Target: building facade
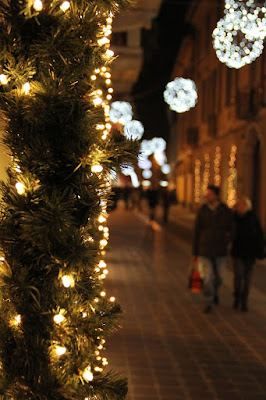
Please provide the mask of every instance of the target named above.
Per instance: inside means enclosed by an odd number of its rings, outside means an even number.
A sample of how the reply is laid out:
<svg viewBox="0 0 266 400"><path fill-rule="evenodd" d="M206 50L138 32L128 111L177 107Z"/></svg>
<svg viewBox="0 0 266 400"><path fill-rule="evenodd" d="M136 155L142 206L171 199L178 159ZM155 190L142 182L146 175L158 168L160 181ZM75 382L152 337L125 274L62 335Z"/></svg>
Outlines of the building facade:
<svg viewBox="0 0 266 400"><path fill-rule="evenodd" d="M171 122L170 144L171 152L170 157L172 168L172 173L170 179L171 185L176 187L178 201L185 206L196 210L202 200L208 183L213 183L221 187L222 200L233 206L237 196L245 195L252 199L254 209L266 230L266 50L254 62L239 69L231 69L219 61L212 45L212 33L219 19L223 16L224 2L219 0L208 2L201 0L192 1L191 6L187 14L187 23L189 27L189 34L183 39L173 72L173 78L178 77L190 78L196 83L198 94L198 101L197 106L182 114L170 118Z"/></svg>

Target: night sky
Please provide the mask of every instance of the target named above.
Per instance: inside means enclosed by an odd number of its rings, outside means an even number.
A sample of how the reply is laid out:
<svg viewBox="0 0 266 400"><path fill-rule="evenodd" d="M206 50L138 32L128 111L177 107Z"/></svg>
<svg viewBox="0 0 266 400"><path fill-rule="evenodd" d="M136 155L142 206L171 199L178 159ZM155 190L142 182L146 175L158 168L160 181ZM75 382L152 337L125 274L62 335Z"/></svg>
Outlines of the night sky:
<svg viewBox="0 0 266 400"><path fill-rule="evenodd" d="M166 140L168 136L168 125L166 112L168 105L164 102L163 95L166 85L171 79L171 75L179 48L181 39L185 32L185 12L191 0L163 0L161 8L157 17L153 22L151 30L143 30L142 35L142 43L144 54L144 63L137 82L135 84L131 93L135 107L134 113L135 117L143 123L145 130L144 139L150 139L153 137L164 137Z"/></svg>

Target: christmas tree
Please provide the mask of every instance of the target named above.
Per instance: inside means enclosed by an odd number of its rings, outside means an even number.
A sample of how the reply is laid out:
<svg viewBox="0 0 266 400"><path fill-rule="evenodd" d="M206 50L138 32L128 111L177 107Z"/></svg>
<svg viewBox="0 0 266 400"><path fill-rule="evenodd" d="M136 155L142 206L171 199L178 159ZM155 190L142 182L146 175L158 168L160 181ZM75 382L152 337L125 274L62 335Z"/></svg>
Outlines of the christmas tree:
<svg viewBox="0 0 266 400"><path fill-rule="evenodd" d="M107 270L104 255L109 233L106 223L108 200L110 196L110 176L118 165L134 162L138 146L111 128L108 118L108 101L112 92L109 68L113 55L109 47L112 20L116 12L128 5L128 0L9 0L0 2L0 101L1 113L7 124L3 140L11 157L7 181L2 183L0 244L0 400L59 400L124 399L127 390L126 382L108 367L103 353L106 337L118 327L121 308L114 298L107 296L103 283Z"/></svg>

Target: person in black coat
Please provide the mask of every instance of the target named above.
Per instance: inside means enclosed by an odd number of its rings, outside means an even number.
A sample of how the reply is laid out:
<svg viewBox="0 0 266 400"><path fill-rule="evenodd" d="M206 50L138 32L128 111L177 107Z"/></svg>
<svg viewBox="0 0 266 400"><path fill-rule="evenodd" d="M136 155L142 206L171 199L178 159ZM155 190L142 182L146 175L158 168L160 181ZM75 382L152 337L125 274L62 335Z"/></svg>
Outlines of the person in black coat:
<svg viewBox="0 0 266 400"><path fill-rule="evenodd" d="M240 305L243 312L248 311L248 298L250 290L252 274L253 272L256 258L263 258L264 236L260 222L252 209L251 201L248 198L244 197L238 199L235 206L235 212L234 216L235 226L235 237L232 244L231 254L233 258L234 278L234 297L233 308L237 310Z"/></svg>

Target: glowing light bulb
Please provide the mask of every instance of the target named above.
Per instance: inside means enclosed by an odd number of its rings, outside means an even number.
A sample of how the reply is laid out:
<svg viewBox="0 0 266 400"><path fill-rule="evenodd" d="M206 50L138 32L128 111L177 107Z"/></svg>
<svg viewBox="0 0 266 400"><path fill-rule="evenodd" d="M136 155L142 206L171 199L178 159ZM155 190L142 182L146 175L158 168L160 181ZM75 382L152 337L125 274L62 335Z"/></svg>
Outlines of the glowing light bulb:
<svg viewBox="0 0 266 400"><path fill-rule="evenodd" d="M70 7L70 2L68 1L64 1L60 7L60 9L64 12L66 12Z"/></svg>
<svg viewBox="0 0 266 400"><path fill-rule="evenodd" d="M16 189L18 194L21 195L25 193L25 187L21 182L17 182L15 185Z"/></svg>
<svg viewBox="0 0 266 400"><path fill-rule="evenodd" d="M93 373L91 371L91 367L89 367L91 366L87 367L84 371L82 375L84 379L88 382L93 380Z"/></svg>
<svg viewBox="0 0 266 400"><path fill-rule="evenodd" d="M30 90L30 83L29 82L25 82L27 83L23 84L23 92L26 94L28 94Z"/></svg>
<svg viewBox="0 0 266 400"><path fill-rule="evenodd" d="M42 1L40 0L35 0L33 6L33 8L37 11L41 11L43 7Z"/></svg>
<svg viewBox="0 0 266 400"><path fill-rule="evenodd" d="M0 74L0 82L2 85L6 85L8 83L7 76L4 74Z"/></svg>
<svg viewBox="0 0 266 400"><path fill-rule="evenodd" d="M62 314L58 314L53 317L53 318L55 322L56 323L58 324L64 321L65 319L65 318Z"/></svg>
<svg viewBox="0 0 266 400"><path fill-rule="evenodd" d="M108 360L106 358L102 358L102 364L104 365L108 365Z"/></svg>
<svg viewBox="0 0 266 400"><path fill-rule="evenodd" d="M109 49L106 51L106 55L109 57L113 57L114 55L114 51Z"/></svg>
<svg viewBox="0 0 266 400"><path fill-rule="evenodd" d="M21 314L20 316L19 314L15 316L14 319L14 325L19 325L21 322Z"/></svg>
<svg viewBox="0 0 266 400"><path fill-rule="evenodd" d="M91 75L91 80L96 80L97 79L96 75Z"/></svg>
<svg viewBox="0 0 266 400"><path fill-rule="evenodd" d="M95 106L101 105L103 100L102 99L101 97L95 97L97 98L93 99L93 102Z"/></svg>
<svg viewBox="0 0 266 400"><path fill-rule="evenodd" d="M99 294L103 297L105 297L106 296L106 292L104 291L103 291Z"/></svg>
<svg viewBox="0 0 266 400"><path fill-rule="evenodd" d="M107 85L110 84L111 84L111 79L106 79L105 82Z"/></svg>
<svg viewBox="0 0 266 400"><path fill-rule="evenodd" d="M99 46L103 46L103 45L111 43L110 42L110 40L106 37L104 35L104 37L98 40L97 42Z"/></svg>
<svg viewBox="0 0 266 400"><path fill-rule="evenodd" d="M64 287L69 288L69 287L73 287L75 284L73 277L70 275L64 275L62 278L62 282L64 286Z"/></svg>
<svg viewBox="0 0 266 400"><path fill-rule="evenodd" d="M113 295L111 298L110 296L110 301L113 302L115 301L115 297Z"/></svg>
<svg viewBox="0 0 266 400"><path fill-rule="evenodd" d="M101 224L102 223L106 221L106 218L102 215L101 214L98 218L98 220Z"/></svg>
<svg viewBox="0 0 266 400"><path fill-rule="evenodd" d="M58 356L60 356L64 354L65 354L66 350L66 348L62 346L56 346L56 347L55 351Z"/></svg>
<svg viewBox="0 0 266 400"><path fill-rule="evenodd" d="M94 173L101 173L103 171L103 167L99 164L98 165L94 165L91 167L91 171Z"/></svg>
<svg viewBox="0 0 266 400"><path fill-rule="evenodd" d="M109 89L108 87L108 91L109 93L113 93L114 89L110 87Z"/></svg>
<svg viewBox="0 0 266 400"><path fill-rule="evenodd" d="M99 267L101 268L105 268L107 264L104 262L106 261L100 260L98 264Z"/></svg>
<svg viewBox="0 0 266 400"><path fill-rule="evenodd" d="M100 244L101 248L105 247L108 243L109 242L105 239L101 239L103 240L100 240Z"/></svg>

